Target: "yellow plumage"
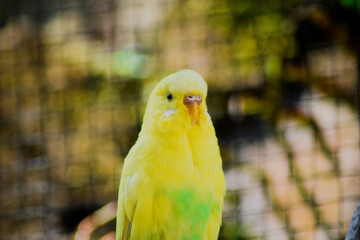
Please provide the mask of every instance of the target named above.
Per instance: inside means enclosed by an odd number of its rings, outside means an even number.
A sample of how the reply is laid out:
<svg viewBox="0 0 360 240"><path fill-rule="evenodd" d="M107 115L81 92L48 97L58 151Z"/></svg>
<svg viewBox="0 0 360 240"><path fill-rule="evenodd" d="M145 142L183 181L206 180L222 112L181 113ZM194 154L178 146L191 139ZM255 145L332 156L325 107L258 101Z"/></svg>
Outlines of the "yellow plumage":
<svg viewBox="0 0 360 240"><path fill-rule="evenodd" d="M165 78L155 87L149 99L145 113L142 128L137 141L130 151L125 160L120 183L117 214L116 239L190 239L194 240L207 239L217 239L221 222L221 215L225 190L225 182L220 154L214 129L205 102L207 91L207 84L199 74L191 70L182 70Z"/></svg>

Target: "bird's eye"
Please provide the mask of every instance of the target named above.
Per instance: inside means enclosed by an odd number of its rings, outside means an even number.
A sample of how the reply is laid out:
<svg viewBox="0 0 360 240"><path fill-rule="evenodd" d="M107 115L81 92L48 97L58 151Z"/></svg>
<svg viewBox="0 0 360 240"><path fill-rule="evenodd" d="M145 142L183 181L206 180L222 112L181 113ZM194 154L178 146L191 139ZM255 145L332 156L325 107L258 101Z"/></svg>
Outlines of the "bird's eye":
<svg viewBox="0 0 360 240"><path fill-rule="evenodd" d="M167 99L167 100L171 101L173 99L173 95L170 93L168 93L166 97Z"/></svg>

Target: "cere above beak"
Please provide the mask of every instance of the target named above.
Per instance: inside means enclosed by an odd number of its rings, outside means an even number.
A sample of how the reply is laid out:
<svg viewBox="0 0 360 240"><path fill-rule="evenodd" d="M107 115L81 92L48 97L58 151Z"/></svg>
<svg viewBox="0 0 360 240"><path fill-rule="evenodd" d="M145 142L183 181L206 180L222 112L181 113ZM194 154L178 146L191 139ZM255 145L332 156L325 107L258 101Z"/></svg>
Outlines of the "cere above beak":
<svg viewBox="0 0 360 240"><path fill-rule="evenodd" d="M188 108L191 119L193 125L196 124L200 113L200 105L202 101L202 97L199 95L186 95L184 98L183 102L186 107Z"/></svg>

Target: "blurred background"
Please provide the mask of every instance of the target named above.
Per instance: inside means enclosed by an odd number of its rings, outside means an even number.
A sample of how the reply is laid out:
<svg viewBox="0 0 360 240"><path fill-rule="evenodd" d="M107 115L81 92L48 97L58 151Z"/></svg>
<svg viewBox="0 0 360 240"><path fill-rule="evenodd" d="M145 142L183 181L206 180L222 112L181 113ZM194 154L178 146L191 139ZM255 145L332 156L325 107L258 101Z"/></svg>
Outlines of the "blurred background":
<svg viewBox="0 0 360 240"><path fill-rule="evenodd" d="M208 105L218 136L228 188L225 202L220 239L344 239L354 208L360 200L359 110L360 56L360 0L187 0L1 0L0 5L0 239L114 239L114 220L118 187L123 160L137 137L147 99L154 85L166 75L184 68L191 68L198 72L207 80L209 87Z"/></svg>

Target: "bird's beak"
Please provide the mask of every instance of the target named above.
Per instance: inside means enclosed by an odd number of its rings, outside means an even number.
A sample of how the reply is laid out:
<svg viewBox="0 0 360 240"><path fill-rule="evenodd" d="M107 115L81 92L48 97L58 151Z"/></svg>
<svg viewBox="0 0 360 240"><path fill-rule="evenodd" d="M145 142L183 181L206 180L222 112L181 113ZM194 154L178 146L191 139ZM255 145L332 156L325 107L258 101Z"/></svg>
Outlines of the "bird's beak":
<svg viewBox="0 0 360 240"><path fill-rule="evenodd" d="M184 104L188 109L191 119L191 121L193 125L197 123L200 113L200 105L202 101L202 97L199 95L188 95L184 97Z"/></svg>
<svg viewBox="0 0 360 240"><path fill-rule="evenodd" d="M198 118L199 114L199 105L195 103L193 104L187 106L187 107L189 111L189 113L191 117L191 121L193 125L197 123Z"/></svg>

